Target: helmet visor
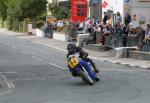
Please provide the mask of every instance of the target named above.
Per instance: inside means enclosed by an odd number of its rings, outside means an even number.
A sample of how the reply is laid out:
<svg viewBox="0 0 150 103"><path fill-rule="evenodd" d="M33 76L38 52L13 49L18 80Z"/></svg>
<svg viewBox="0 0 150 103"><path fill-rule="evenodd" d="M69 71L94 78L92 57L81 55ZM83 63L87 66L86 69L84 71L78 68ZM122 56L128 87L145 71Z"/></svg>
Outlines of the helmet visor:
<svg viewBox="0 0 150 103"><path fill-rule="evenodd" d="M68 52L71 54L74 53L74 48L70 48L69 50L68 48Z"/></svg>

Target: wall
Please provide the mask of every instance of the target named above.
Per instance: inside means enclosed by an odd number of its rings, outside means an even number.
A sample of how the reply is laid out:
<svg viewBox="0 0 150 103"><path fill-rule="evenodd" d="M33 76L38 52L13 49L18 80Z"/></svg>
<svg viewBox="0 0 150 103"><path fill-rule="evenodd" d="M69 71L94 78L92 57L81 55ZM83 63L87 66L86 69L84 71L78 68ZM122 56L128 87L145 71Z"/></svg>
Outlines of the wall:
<svg viewBox="0 0 150 103"><path fill-rule="evenodd" d="M124 14L123 10L124 6L124 0L106 0L102 0L102 5L104 1L105 1L109 4L108 5L107 7L102 9L102 13L107 11L108 10L113 10L114 13L120 12L123 18Z"/></svg>
<svg viewBox="0 0 150 103"><path fill-rule="evenodd" d="M149 2L138 2L141 0L131 0L127 3L125 3L124 13L128 12L132 15L132 19L134 14L135 16L136 14L137 20L138 25L145 26L146 26L147 23L150 23L150 5L150 0L143 0L145 1L149 1ZM143 24L139 24L139 21L145 21L145 23Z"/></svg>
<svg viewBox="0 0 150 103"><path fill-rule="evenodd" d="M128 56L130 58L141 60L146 60L150 61L150 53L146 52L134 51L129 51Z"/></svg>

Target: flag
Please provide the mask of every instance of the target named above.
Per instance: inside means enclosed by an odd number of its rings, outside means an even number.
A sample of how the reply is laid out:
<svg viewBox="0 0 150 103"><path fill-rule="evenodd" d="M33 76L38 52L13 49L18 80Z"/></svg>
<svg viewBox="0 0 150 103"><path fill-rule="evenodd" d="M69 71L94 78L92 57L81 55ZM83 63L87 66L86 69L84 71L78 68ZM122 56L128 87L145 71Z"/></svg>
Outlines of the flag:
<svg viewBox="0 0 150 103"><path fill-rule="evenodd" d="M108 5L108 4L105 0L102 5L102 8L106 8Z"/></svg>

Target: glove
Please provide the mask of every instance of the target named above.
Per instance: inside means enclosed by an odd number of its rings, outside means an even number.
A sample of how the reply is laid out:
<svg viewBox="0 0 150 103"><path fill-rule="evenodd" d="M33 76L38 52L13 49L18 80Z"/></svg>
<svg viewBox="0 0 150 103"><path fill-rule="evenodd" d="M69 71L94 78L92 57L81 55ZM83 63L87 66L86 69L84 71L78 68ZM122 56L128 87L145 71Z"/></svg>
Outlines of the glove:
<svg viewBox="0 0 150 103"><path fill-rule="evenodd" d="M83 56L83 58L87 58L88 57L88 53L85 52Z"/></svg>

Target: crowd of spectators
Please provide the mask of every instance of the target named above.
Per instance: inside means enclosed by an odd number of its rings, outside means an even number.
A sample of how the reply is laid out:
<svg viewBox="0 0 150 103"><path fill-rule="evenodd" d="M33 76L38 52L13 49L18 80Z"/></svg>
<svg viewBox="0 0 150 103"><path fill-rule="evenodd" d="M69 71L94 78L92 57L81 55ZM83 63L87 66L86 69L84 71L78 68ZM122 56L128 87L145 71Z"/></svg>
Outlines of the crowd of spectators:
<svg viewBox="0 0 150 103"><path fill-rule="evenodd" d="M113 47L120 47L135 46L139 47L140 50L142 50L145 44L148 44L150 49L150 23L149 25L148 23L146 28L144 28L139 25L135 26L134 20L129 13L126 14L124 19L123 21L122 18L121 14L118 12L117 11L116 15L108 15L106 14L108 13L104 12L102 20L96 17L89 18L85 21L83 22L77 21L79 22L71 22L63 20L59 20L54 24L47 22L46 23L44 27L45 37L49 37L52 38L53 31L60 31L64 29L64 25L65 27L67 24L67 29L69 32L69 37L74 39L78 38L76 37L82 33L89 33L92 38L91 40L86 42L88 43L92 43L110 46ZM124 21L124 24L123 22Z"/></svg>
<svg viewBox="0 0 150 103"><path fill-rule="evenodd" d="M128 13L126 14L124 20L124 24L123 22L121 14L118 11L117 13L114 20L112 20L110 16L108 16L104 11L104 15L102 19L99 19L95 17L87 19L85 22L80 22L72 23L70 24L70 28L72 31L72 33L70 34L79 35L79 33L90 33L91 36L93 36L93 40L92 38L93 43L99 43L103 45L106 45L116 47L136 46L138 46L140 50L141 49L142 49L144 45L146 40L150 38L150 24L147 24L146 30L140 26L134 27L133 24L131 17L132 16ZM99 35L101 36L96 36Z"/></svg>

